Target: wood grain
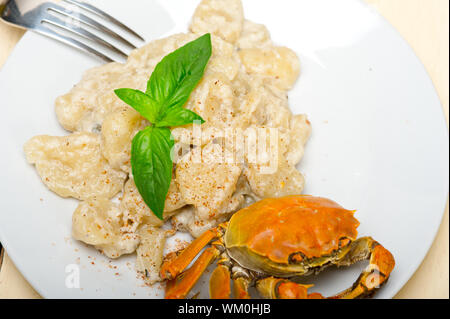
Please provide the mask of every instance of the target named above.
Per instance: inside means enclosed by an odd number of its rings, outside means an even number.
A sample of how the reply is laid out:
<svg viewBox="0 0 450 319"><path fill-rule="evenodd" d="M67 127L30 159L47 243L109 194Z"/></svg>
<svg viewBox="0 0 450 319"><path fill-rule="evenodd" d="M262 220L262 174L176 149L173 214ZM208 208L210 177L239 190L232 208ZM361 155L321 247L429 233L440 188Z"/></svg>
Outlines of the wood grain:
<svg viewBox="0 0 450 319"><path fill-rule="evenodd" d="M444 113L448 124L449 110L449 0L364 0L376 8L400 33L408 42L424 64L433 81L442 103ZM449 298L449 215L447 206L443 221L435 241L426 258L416 273L395 298ZM0 298L40 298L14 266L11 260L5 253L0 271ZM0 23L0 67L1 67L24 32Z"/></svg>
<svg viewBox="0 0 450 319"><path fill-rule="evenodd" d="M0 21L0 67L3 65L7 58L9 56L13 49L24 33L24 31L20 29L12 27Z"/></svg>

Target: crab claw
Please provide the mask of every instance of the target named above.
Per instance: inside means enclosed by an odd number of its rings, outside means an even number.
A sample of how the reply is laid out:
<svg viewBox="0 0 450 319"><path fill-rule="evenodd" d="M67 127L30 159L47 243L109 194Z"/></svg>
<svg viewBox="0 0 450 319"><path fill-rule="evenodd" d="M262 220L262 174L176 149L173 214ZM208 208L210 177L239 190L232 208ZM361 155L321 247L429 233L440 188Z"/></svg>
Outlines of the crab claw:
<svg viewBox="0 0 450 319"><path fill-rule="evenodd" d="M310 295L314 298L312 298L308 295L307 290L314 285L304 285L292 282L290 280L272 277L268 277L258 281L256 287L259 293L264 297L270 299L323 299L323 297L318 294L321 298L317 298L316 294Z"/></svg>
<svg viewBox="0 0 450 319"><path fill-rule="evenodd" d="M361 274L353 285L348 289L327 299L351 299L369 297L375 293L388 279L395 265L395 261L393 255L380 244L370 237L365 237L356 240L350 244L345 254L338 260L333 263L338 266L348 266L362 260L369 259L370 261L368 266ZM268 277L258 281L256 285L257 289L265 298L278 299L325 299L322 295L318 293L308 294L307 290L313 286L299 284L286 279L272 277Z"/></svg>
<svg viewBox="0 0 450 319"><path fill-rule="evenodd" d="M336 299L349 299L369 297L375 293L382 285L386 283L395 265L395 260L392 254L380 244L370 237L364 237L352 242L350 250L343 259L335 264L339 266L345 266L350 265L360 260L369 259L369 264L359 277L352 287L331 298Z"/></svg>

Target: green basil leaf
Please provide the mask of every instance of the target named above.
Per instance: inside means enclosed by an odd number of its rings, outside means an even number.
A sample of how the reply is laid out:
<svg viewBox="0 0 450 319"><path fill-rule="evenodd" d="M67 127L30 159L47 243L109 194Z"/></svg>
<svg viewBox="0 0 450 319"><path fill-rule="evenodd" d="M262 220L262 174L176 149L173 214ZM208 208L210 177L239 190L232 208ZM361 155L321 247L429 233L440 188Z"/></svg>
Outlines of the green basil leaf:
<svg viewBox="0 0 450 319"><path fill-rule="evenodd" d="M148 82L146 94L150 95L158 104L162 113L169 108L179 106L184 106L193 90L201 79L212 52L211 40L210 33L205 35L187 44L163 58L161 62L157 65Z"/></svg>
<svg viewBox="0 0 450 319"><path fill-rule="evenodd" d="M176 106L178 107L173 107L168 110L160 121L155 125L158 127L172 127L184 125L191 124L195 121L197 121L202 125L205 121L199 115L194 112L189 110L182 107Z"/></svg>
<svg viewBox="0 0 450 319"><path fill-rule="evenodd" d="M115 90L116 95L150 121L153 124L137 134L132 141L131 159L132 170L136 186L144 201L156 216L162 220L166 198L172 178L173 163L171 157L171 150L174 144L169 127L184 125L197 121L204 123L203 119L198 115L183 107L193 90L201 79L212 52L210 34L207 34L189 43L165 57L156 67L147 84L147 92L130 89L121 89Z"/></svg>
<svg viewBox="0 0 450 319"><path fill-rule="evenodd" d="M174 142L171 138L171 131L167 128L156 128L150 126L137 134L132 141L131 160L133 174L135 183L144 201L151 210L159 219L163 220L163 215L166 197L169 189L172 178L173 163L170 155Z"/></svg>
<svg viewBox="0 0 450 319"><path fill-rule="evenodd" d="M118 89L114 91L117 96L123 101L132 107L141 114L141 115L152 123L154 123L157 121L159 109L156 102L149 96L143 92L134 89L122 88L123 89Z"/></svg>

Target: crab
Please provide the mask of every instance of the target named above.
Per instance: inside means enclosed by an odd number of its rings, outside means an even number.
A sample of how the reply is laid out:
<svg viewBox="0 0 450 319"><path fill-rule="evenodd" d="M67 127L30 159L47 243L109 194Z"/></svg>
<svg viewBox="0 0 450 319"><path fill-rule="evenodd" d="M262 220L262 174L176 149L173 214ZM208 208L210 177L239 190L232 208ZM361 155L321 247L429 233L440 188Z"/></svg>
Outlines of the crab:
<svg viewBox="0 0 450 319"><path fill-rule="evenodd" d="M262 297L276 299L325 299L320 293L308 293L309 285L297 283L296 278L318 273L329 266L347 266L369 258L369 264L350 288L329 298L336 299L348 299L370 297L387 281L395 265L394 256L379 243L370 237L357 238L358 221L354 216L355 211L346 210L335 202L325 198L303 195L296 195L274 199L265 199L235 213L229 221L205 232L178 255L162 264L160 274L163 279L167 280L165 297L169 299L180 299L185 298L209 265L217 260L217 266L211 274L209 287L211 299L229 299L233 288L234 299L250 299L249 287L253 285ZM194 262L191 267L187 268L202 250L211 243Z"/></svg>

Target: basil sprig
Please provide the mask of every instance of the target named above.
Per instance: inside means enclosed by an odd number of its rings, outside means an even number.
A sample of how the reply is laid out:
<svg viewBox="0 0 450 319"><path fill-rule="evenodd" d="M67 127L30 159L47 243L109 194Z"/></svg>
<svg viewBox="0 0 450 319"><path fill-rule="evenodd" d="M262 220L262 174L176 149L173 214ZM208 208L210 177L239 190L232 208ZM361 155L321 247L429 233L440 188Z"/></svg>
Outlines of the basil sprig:
<svg viewBox="0 0 450 319"><path fill-rule="evenodd" d="M204 120L200 116L184 107L191 93L203 76L207 64L211 56L212 51L210 33L205 35L193 41L164 57L154 70L147 84L147 89L145 93L140 91L126 88L115 90L116 95L122 100L136 110L152 124L138 133L132 141L131 156L131 165L135 183L145 203L158 218L162 220L165 202L171 182L173 164L171 156L171 150L174 144L169 127L184 125L198 121L204 124Z"/></svg>

